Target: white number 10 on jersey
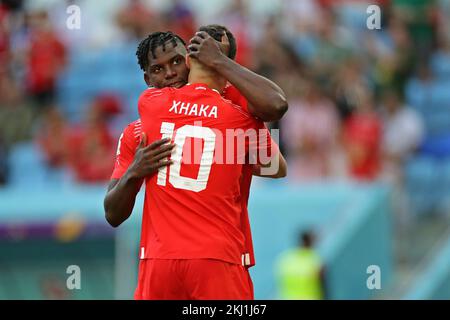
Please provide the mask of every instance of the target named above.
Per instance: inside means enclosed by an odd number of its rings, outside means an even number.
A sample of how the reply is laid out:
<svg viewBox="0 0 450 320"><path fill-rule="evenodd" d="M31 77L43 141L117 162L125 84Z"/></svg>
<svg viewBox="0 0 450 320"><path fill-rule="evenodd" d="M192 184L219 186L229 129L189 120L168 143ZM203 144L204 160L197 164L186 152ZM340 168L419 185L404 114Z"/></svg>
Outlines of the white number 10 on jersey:
<svg viewBox="0 0 450 320"><path fill-rule="evenodd" d="M214 152L216 136L213 130L206 127L188 125L184 125L178 129L174 139L175 147L171 155L173 163L170 168L169 182L176 188L199 192L206 189L214 156ZM203 139L204 143L203 150L200 162L200 167L198 175L196 179L180 176L183 148L187 138L196 138ZM162 122L160 132L162 135L162 139L167 138L173 138L175 124L168 122ZM165 187L167 179L167 166L159 169L157 180L157 184Z"/></svg>

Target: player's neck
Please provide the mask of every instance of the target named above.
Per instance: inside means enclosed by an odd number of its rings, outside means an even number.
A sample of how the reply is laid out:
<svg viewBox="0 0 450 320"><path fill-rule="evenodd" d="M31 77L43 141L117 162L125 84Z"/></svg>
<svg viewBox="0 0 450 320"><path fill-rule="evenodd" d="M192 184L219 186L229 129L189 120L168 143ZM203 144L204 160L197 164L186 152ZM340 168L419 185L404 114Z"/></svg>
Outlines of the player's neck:
<svg viewBox="0 0 450 320"><path fill-rule="evenodd" d="M202 71L198 71L194 69L191 69L188 79L189 83L202 83L206 85L211 89L215 89L221 93L225 87L226 83L226 79L216 74L211 73Z"/></svg>

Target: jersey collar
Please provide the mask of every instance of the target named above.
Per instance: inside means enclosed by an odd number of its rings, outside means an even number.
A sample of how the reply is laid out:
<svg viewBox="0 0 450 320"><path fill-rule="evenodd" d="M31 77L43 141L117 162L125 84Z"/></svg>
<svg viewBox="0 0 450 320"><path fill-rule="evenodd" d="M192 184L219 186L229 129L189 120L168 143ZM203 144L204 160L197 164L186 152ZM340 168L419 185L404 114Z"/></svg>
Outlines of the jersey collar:
<svg viewBox="0 0 450 320"><path fill-rule="evenodd" d="M207 84L198 82L194 83L187 83L186 86L194 86L195 88L199 87L203 87L210 91L216 92L217 94L221 95L219 91L215 89L210 88Z"/></svg>

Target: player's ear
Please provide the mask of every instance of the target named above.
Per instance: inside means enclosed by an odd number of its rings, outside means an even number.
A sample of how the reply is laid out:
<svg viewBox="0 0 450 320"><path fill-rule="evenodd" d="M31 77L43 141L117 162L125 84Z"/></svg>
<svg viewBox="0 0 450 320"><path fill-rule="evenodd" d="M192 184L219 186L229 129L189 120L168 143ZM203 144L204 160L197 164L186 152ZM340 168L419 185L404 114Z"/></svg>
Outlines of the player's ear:
<svg viewBox="0 0 450 320"><path fill-rule="evenodd" d="M146 73L148 72L144 72L144 80L149 87L152 86L150 82L150 78L148 74Z"/></svg>
<svg viewBox="0 0 450 320"><path fill-rule="evenodd" d="M185 59L186 63L186 67L190 70L191 66L191 62L190 59L191 59L189 55L190 54L186 54Z"/></svg>

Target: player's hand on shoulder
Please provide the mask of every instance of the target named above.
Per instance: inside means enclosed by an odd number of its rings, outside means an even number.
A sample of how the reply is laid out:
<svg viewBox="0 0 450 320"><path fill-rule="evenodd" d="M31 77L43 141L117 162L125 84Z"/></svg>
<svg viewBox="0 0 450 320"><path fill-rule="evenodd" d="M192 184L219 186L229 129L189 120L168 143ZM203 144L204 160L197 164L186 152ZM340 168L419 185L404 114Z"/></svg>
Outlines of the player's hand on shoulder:
<svg viewBox="0 0 450 320"><path fill-rule="evenodd" d="M143 133L139 144L136 149L135 156L133 162L128 169L133 178L144 178L150 176L158 171L159 168L172 164L172 161L168 159L175 145L170 143L170 139L167 138L154 141L147 146L147 136Z"/></svg>

